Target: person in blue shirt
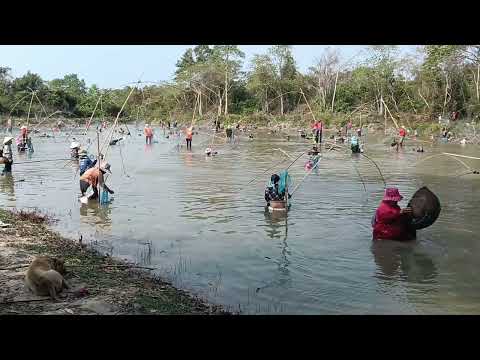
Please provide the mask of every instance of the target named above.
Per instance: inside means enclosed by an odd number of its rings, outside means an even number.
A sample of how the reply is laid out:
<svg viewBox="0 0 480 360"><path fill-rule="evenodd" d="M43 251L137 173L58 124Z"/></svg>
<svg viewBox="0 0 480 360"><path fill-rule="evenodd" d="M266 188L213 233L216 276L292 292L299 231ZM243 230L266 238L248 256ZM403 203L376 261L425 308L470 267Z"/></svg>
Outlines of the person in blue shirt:
<svg viewBox="0 0 480 360"><path fill-rule="evenodd" d="M98 160L92 160L88 155L87 150L84 149L79 152L80 168L80 177L87 170L95 166L97 161Z"/></svg>

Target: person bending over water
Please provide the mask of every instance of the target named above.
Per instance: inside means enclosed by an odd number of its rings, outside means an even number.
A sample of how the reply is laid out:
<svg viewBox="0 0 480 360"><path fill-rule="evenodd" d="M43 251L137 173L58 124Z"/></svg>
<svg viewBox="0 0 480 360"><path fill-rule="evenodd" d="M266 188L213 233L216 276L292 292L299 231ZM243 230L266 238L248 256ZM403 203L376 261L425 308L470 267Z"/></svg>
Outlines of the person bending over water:
<svg viewBox="0 0 480 360"><path fill-rule="evenodd" d="M99 197L97 186L99 185L111 194L114 194L114 191L108 188L104 181L104 175L107 171L111 174L110 165L111 164L105 163L99 168L97 167L88 169L80 178L80 189L83 197L90 186L92 186L93 194L88 199L95 199Z"/></svg>

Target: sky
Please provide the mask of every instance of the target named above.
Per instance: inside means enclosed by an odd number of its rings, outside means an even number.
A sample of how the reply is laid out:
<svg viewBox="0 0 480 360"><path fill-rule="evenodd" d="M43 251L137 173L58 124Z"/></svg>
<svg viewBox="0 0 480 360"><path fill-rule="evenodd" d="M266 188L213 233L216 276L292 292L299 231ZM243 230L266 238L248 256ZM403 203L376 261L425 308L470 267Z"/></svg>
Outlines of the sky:
<svg viewBox="0 0 480 360"><path fill-rule="evenodd" d="M63 77L66 74L75 73L90 86L94 84L102 88L118 88L137 81L141 77L141 81L167 81L173 78L176 62L190 45L66 45L0 45L0 67L8 67L12 69L12 76L17 77L22 76L28 71L39 74L45 81ZM305 72L321 55L325 48L329 47L338 49L342 57L346 60L356 57L364 46L358 45L339 46L331 45L294 45L292 51L300 71ZM249 64L254 55L266 53L270 45L240 45L239 47L245 54L244 68L248 69ZM412 46L400 46L402 52L411 50Z"/></svg>

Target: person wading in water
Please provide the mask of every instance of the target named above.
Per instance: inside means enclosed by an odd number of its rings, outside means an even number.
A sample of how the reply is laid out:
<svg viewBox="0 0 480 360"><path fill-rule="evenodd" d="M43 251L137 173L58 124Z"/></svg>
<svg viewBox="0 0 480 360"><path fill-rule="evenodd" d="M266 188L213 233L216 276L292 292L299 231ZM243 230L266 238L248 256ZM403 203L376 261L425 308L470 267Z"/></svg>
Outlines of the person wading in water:
<svg viewBox="0 0 480 360"><path fill-rule="evenodd" d="M7 124L6 129L9 134L12 134L12 120L10 117L7 121Z"/></svg>
<svg viewBox="0 0 480 360"><path fill-rule="evenodd" d="M146 124L144 129L144 133L146 140L146 144L151 144L152 142L153 134L153 130L154 129L150 128L149 124Z"/></svg>
<svg viewBox="0 0 480 360"><path fill-rule="evenodd" d="M22 126L20 129L20 134L18 139L17 137L17 150L20 152L26 151L28 134L28 129L26 126Z"/></svg>
<svg viewBox="0 0 480 360"><path fill-rule="evenodd" d="M186 128L185 133L186 138L187 150L191 150L192 148L193 129L193 126Z"/></svg>
<svg viewBox="0 0 480 360"><path fill-rule="evenodd" d="M3 151L2 155L4 160L4 169L1 175L12 172L13 156L11 145L14 138L12 137L5 137L3 143Z"/></svg>
<svg viewBox="0 0 480 360"><path fill-rule="evenodd" d="M316 121L312 126L314 134L315 134L315 140L316 144L321 144L322 141L323 125L321 121Z"/></svg>
<svg viewBox="0 0 480 360"><path fill-rule="evenodd" d="M80 178L80 189L83 197L90 186L92 186L93 194L89 198L89 200L98 198L99 195L97 186L99 185L111 194L114 194L114 191L108 188L104 181L104 174L108 171L111 175L110 164L105 162L100 168L97 167L88 169Z"/></svg>
<svg viewBox="0 0 480 360"><path fill-rule="evenodd" d="M400 147L403 147L403 143L406 136L406 130L404 126L402 126L399 130L399 138L400 136L399 143Z"/></svg>
<svg viewBox="0 0 480 360"><path fill-rule="evenodd" d="M74 159L78 159L79 157L80 144L78 142L74 141L75 142L72 142L70 146L71 152L71 158Z"/></svg>
<svg viewBox="0 0 480 360"><path fill-rule="evenodd" d="M373 240L396 240L401 241L410 240L415 237L415 231L409 228L412 217L412 209L408 207L401 210L397 203L404 198L399 192L397 188L391 187L393 188L386 188L383 200L377 209L372 220L373 236Z"/></svg>

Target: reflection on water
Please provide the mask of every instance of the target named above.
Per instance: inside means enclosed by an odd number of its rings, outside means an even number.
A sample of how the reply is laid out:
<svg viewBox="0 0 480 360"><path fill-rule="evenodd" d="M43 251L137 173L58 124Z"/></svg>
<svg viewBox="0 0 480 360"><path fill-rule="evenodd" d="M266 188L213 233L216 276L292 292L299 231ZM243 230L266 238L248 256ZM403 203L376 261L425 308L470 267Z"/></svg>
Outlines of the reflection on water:
<svg viewBox="0 0 480 360"><path fill-rule="evenodd" d="M4 175L0 175L0 192L6 194L9 198L10 201L14 200L15 192L14 185L14 178L11 173L8 173Z"/></svg>
<svg viewBox="0 0 480 360"><path fill-rule="evenodd" d="M405 197L402 207L419 187L426 185L439 196L443 210L434 226L418 232L416 241L410 243L372 242L370 220L383 195L383 182L376 167L362 156L353 156L346 150L324 151L318 167L302 184L291 200L291 206L287 215L265 211L263 192L270 175L288 165L289 160L265 173L261 173L281 160L278 147L294 157L311 147L311 143L293 135L288 142L281 137L260 133L252 140L241 134L231 143L215 136L216 157L206 158L203 149L213 136L203 130L195 138L192 150L187 152L183 138L172 136L168 140L157 131L158 144L146 145L142 134L128 137L109 149L107 157L113 173L106 182L115 192L115 199L104 207L95 202L80 204L78 162L67 161L26 163L46 159L64 159L69 157L69 141L63 134L52 138L34 138L35 154L14 154L13 176L0 176L0 204L5 207L36 208L52 213L61 220L53 226L61 233L93 243L105 252L152 267L179 286L246 313L328 314L351 313L480 313L480 273L477 269L480 244L476 236L480 231L478 219L480 175L454 176L466 169L459 162L446 157L426 158L442 152L478 156L476 146L424 145L425 153L413 152L411 142L398 152L369 133L366 154L378 164L388 185L396 185ZM305 175L305 156L289 169L295 187ZM479 167L475 160L461 159L474 169ZM95 142L96 136L92 133L87 136Z"/></svg>
<svg viewBox="0 0 480 360"><path fill-rule="evenodd" d="M269 287L277 287L286 288L291 285L291 278L289 268L290 263L289 258L291 254L287 244L288 232L288 225L287 216L274 212L269 214L268 207L265 212L266 230L267 235L273 240L280 240L279 247L280 245L280 254L273 258L268 257L268 260L273 261L277 267L277 272L274 279L266 284L257 288L256 293Z"/></svg>
<svg viewBox="0 0 480 360"><path fill-rule="evenodd" d="M385 241L374 241L371 247L375 262L377 266L376 277L383 280L387 279L402 280L409 282L424 283L429 283L434 282L437 275L437 269L431 258L426 254L417 252L415 241L409 242Z"/></svg>

